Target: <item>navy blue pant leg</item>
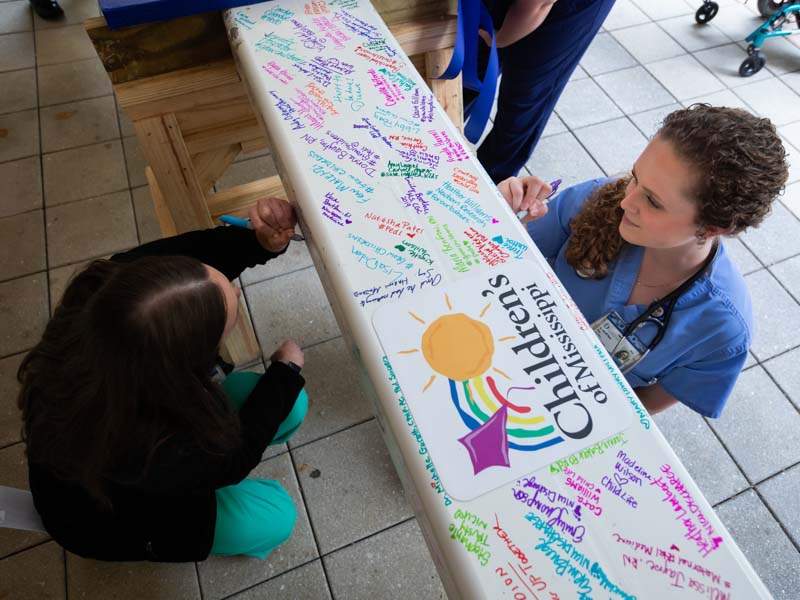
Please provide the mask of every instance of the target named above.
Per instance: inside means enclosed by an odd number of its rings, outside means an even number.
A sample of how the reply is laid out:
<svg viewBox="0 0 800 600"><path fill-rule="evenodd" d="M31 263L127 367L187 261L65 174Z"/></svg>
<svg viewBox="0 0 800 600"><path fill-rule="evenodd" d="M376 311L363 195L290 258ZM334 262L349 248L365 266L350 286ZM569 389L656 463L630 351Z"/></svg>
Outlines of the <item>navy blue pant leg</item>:
<svg viewBox="0 0 800 600"><path fill-rule="evenodd" d="M477 154L479 160L495 183L518 173L529 159L566 84L614 4L614 0L559 0L539 28L518 42L500 50L502 77L498 98L498 106L493 128L479 148ZM494 10L495 28L503 17Z"/></svg>

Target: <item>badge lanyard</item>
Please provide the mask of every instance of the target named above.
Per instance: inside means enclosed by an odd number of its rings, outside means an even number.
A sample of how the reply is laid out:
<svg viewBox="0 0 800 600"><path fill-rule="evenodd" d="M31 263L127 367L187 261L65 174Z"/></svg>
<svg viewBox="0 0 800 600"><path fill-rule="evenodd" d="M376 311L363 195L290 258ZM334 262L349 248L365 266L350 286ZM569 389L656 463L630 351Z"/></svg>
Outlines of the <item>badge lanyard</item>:
<svg viewBox="0 0 800 600"><path fill-rule="evenodd" d="M620 315L613 310L593 323L593 329L622 372L627 373L646 357L663 339L674 309L680 297L709 270L719 251L719 244L717 243L700 269L675 290L663 298L657 299L648 306L643 313L627 325ZM636 330L648 323L656 327L657 333L650 343L646 345L633 335Z"/></svg>

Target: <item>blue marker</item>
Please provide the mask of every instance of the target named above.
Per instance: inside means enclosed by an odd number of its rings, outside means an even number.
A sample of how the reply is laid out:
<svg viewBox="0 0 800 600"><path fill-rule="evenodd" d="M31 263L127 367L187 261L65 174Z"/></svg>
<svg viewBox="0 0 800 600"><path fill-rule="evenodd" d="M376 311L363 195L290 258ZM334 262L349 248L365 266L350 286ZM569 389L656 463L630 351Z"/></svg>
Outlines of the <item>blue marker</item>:
<svg viewBox="0 0 800 600"><path fill-rule="evenodd" d="M252 225L249 219L240 218L227 215L220 216L220 221L224 224L246 229L253 229ZM305 239L300 233L294 233L290 239L294 241L304 241Z"/></svg>
<svg viewBox="0 0 800 600"><path fill-rule="evenodd" d="M563 180L559 178L550 183L552 190L550 194L544 200L549 200L557 191L559 187ZM516 213L517 218L521 220L521 219L525 218L528 214L528 210L521 210Z"/></svg>

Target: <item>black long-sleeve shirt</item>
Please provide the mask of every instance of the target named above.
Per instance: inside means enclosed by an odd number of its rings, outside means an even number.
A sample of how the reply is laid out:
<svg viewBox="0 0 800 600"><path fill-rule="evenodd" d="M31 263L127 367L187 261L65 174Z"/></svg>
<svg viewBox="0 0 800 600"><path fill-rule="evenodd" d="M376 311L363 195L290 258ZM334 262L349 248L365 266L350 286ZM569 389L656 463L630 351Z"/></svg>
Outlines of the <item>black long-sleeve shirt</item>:
<svg viewBox="0 0 800 600"><path fill-rule="evenodd" d="M258 464L264 451L291 410L304 384L303 378L283 363L272 363L239 411L242 442L237 450L224 455L210 454L196 444L190 432L177 432L158 448L143 479L132 485L111 480L107 487L112 510L103 509L80 485L58 479L43 465L29 464L30 485L36 507L49 533L68 550L84 557L106 560L151 560L175 562L204 560L212 547L216 518L215 489L238 483ZM281 255L263 249L252 231L235 228L221 227L154 241L113 257L112 261L127 262L145 256L191 256L219 270L230 279L238 277L243 270Z"/></svg>

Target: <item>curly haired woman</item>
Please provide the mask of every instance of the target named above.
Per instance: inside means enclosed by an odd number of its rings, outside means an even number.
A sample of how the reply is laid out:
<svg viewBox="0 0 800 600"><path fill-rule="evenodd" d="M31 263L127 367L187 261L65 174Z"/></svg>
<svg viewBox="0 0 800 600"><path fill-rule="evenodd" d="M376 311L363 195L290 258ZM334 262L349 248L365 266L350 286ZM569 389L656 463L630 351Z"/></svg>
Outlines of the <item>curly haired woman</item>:
<svg viewBox="0 0 800 600"><path fill-rule="evenodd" d="M552 188L538 177L509 178L497 186L513 210L529 212L523 220L530 235L626 376L649 412L657 413L679 401L708 418L719 416L745 362L752 337L752 307L746 285L720 240L723 235L734 235L759 224L769 212L771 204L782 191L788 175L785 151L772 123L739 109L697 105L668 114L656 135L635 162L630 175L616 180L592 180L565 190L547 207L544 203Z"/></svg>

